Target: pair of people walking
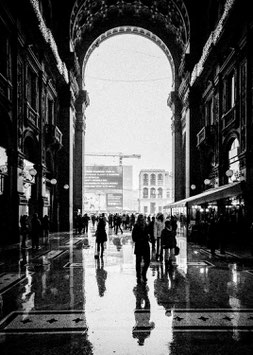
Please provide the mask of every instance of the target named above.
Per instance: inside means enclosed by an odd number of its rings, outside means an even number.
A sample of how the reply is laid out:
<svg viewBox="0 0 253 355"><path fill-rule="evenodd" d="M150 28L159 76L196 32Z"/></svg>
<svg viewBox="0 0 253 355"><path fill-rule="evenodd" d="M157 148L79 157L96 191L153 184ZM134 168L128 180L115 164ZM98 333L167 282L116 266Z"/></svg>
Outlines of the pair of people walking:
<svg viewBox="0 0 253 355"><path fill-rule="evenodd" d="M146 223L144 216L145 215L139 214L135 225L132 232L132 239L135 244L134 252L136 256L136 271L137 283L147 282L147 271L150 264L150 247L149 243L153 241L153 237L150 232L150 229ZM175 249L177 245L176 238L176 233L172 221L166 219L164 226L161 231L158 243L158 252L159 260L163 262L163 255L164 253L165 265L168 267L172 266L175 259Z"/></svg>

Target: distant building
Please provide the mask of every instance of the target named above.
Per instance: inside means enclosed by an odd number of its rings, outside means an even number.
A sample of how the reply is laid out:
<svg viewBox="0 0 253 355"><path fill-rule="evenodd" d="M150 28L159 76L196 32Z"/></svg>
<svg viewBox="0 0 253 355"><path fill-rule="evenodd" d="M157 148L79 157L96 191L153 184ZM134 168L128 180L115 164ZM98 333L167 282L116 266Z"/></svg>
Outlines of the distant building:
<svg viewBox="0 0 253 355"><path fill-rule="evenodd" d="M146 169L140 171L139 178L139 212L146 214L155 214L159 212L163 212L163 207L167 204L173 201L172 196L172 173L168 172L163 169Z"/></svg>

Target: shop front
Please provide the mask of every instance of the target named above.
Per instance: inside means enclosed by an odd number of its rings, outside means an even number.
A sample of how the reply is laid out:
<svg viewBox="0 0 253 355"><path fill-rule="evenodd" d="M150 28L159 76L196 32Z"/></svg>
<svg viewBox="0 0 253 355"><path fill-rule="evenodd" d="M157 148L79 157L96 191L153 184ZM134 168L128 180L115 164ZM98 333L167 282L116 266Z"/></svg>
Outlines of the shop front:
<svg viewBox="0 0 253 355"><path fill-rule="evenodd" d="M190 241L196 242L203 245L207 244L207 236L208 226L211 219L217 221L222 214L225 218L230 232L230 238L232 242L239 237L247 237L248 224L246 216L245 205L245 195L244 182L234 182L218 187L209 189L197 195L173 203L165 206L164 211L166 214L176 216L178 223L178 233L183 234Z"/></svg>

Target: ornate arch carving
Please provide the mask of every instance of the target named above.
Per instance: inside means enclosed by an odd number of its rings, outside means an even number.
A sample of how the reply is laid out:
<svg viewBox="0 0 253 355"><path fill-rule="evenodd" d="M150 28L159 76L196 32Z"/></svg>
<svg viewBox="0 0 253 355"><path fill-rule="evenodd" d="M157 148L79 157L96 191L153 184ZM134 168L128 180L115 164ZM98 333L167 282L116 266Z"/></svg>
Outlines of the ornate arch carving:
<svg viewBox="0 0 253 355"><path fill-rule="evenodd" d="M83 52L87 51L90 46L102 33L106 33L113 28L118 28L125 29L129 26L139 28L146 29L143 35L147 35L151 32L161 39L170 49L175 62L179 65L182 57L185 53L189 42L190 32L190 22L186 7L183 0L88 0L76 0L71 13L70 22L70 37L72 49L78 54L79 59L83 60ZM138 34L141 34L139 30Z"/></svg>

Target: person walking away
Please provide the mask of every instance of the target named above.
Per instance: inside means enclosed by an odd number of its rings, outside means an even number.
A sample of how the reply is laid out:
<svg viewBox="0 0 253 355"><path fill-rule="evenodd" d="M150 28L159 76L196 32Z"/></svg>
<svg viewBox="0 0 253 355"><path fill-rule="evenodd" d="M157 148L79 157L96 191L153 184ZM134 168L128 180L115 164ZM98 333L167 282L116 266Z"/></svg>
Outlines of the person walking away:
<svg viewBox="0 0 253 355"><path fill-rule="evenodd" d="M22 215L20 218L20 224L21 228L20 229L20 233L22 237L21 246L21 248L25 249L29 248L26 245L26 240L29 234L29 223L28 216L26 215Z"/></svg>
<svg viewBox="0 0 253 355"><path fill-rule="evenodd" d="M135 215L132 213L130 217L130 229L129 227L130 231L132 231L132 229L135 223Z"/></svg>
<svg viewBox="0 0 253 355"><path fill-rule="evenodd" d="M88 232L88 226L90 218L87 213L85 213L82 218L82 223L84 231L84 234L87 234Z"/></svg>
<svg viewBox="0 0 253 355"><path fill-rule="evenodd" d="M152 246L152 259L155 259L156 250L155 243L156 245L156 241L154 235L155 222L155 218L154 215L151 219L151 221L148 226L149 230L150 241Z"/></svg>
<svg viewBox="0 0 253 355"><path fill-rule="evenodd" d="M165 268L170 267L171 267L173 263L175 260L175 248L177 244L176 239L176 234L175 230L173 230L171 221L166 219L165 223L165 227L162 231L161 234L161 240L162 250L164 250L164 252Z"/></svg>
<svg viewBox="0 0 253 355"><path fill-rule="evenodd" d="M115 233L117 236L118 232L118 228L119 230L120 228L121 234L123 234L123 230L121 226L122 222L122 218L121 215L117 215L116 220L116 228Z"/></svg>
<svg viewBox="0 0 253 355"><path fill-rule="evenodd" d="M92 223L92 227L95 228L95 226L96 218L94 214L92 214L91 219Z"/></svg>
<svg viewBox="0 0 253 355"><path fill-rule="evenodd" d="M96 233L96 242L97 256L103 258L104 248L104 244L107 240L106 225L106 223L103 217L101 216L100 216L98 221ZM101 255L100 253L101 250Z"/></svg>
<svg viewBox="0 0 253 355"><path fill-rule="evenodd" d="M162 261L163 259L161 243L161 233L164 228L164 217L162 213L158 213L156 217L156 219L154 227L154 237L156 241L156 260Z"/></svg>
<svg viewBox="0 0 253 355"><path fill-rule="evenodd" d="M50 222L48 216L49 215L44 215L44 217L42 219L42 224L43 240L44 244L46 247L49 243L49 236Z"/></svg>
<svg viewBox="0 0 253 355"><path fill-rule="evenodd" d="M34 213L34 214L31 220L31 228L32 246L33 251L34 249L38 250L39 248L39 239L41 232L41 222L39 218L37 213Z"/></svg>
<svg viewBox="0 0 253 355"><path fill-rule="evenodd" d="M137 283L139 284L143 280L144 283L148 282L147 281L146 273L150 264L150 255L149 236L149 232L148 227L146 224L143 214L139 214L137 218L136 224L134 225L132 233L132 239L135 244L134 251L135 256L136 254L136 271ZM141 268L142 260L144 264L141 270Z"/></svg>

